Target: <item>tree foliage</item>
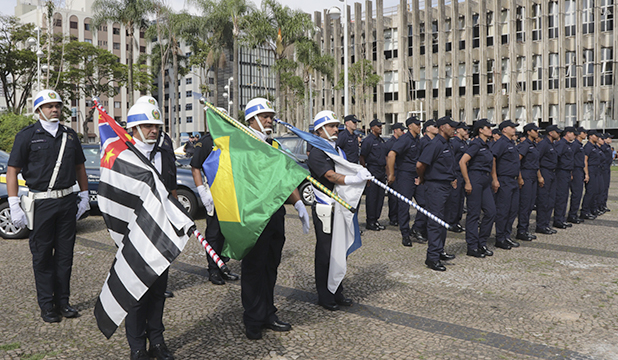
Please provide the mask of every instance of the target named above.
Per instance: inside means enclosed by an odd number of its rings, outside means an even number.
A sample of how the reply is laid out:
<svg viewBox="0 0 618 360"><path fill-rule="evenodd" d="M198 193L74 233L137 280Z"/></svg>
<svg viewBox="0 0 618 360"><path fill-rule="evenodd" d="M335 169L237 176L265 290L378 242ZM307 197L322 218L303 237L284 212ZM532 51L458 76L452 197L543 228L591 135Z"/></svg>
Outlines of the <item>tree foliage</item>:
<svg viewBox="0 0 618 360"><path fill-rule="evenodd" d="M32 116L28 116L11 113L7 113L0 115L0 149L1 149L7 152L10 152L13 146L14 140L16 135L20 130L36 121Z"/></svg>

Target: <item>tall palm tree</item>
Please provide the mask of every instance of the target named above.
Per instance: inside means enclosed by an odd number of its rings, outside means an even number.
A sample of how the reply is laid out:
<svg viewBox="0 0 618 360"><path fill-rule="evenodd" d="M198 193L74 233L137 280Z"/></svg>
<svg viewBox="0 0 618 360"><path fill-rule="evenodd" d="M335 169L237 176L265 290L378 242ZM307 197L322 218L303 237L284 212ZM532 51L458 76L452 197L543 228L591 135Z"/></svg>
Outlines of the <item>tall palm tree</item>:
<svg viewBox="0 0 618 360"><path fill-rule="evenodd" d="M135 30L141 30L147 28L147 17L155 7L150 0L95 0L92 6L92 9L95 15L93 21L95 29L103 23L112 22L117 22L124 25L130 38L128 54L128 89L129 103L134 104L133 91L134 87L133 80L133 64L134 58L133 54L135 41Z"/></svg>

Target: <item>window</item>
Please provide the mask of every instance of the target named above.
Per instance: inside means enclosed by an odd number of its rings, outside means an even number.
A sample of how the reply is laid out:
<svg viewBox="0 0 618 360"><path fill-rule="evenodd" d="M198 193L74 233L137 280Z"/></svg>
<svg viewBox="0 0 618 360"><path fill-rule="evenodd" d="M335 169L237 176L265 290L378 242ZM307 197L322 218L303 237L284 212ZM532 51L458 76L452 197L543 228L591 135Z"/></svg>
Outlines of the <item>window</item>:
<svg viewBox="0 0 618 360"><path fill-rule="evenodd" d="M612 65L613 61L613 48L601 48L601 55L602 56L601 63L601 85L605 85L608 86L612 85L613 75L613 69Z"/></svg>
<svg viewBox="0 0 618 360"><path fill-rule="evenodd" d="M186 91L185 97L192 97L193 93L192 95L192 91Z"/></svg>
<svg viewBox="0 0 618 360"><path fill-rule="evenodd" d="M549 89L558 89L559 87L558 81L559 81L558 77L559 77L558 71L559 67L559 61L558 54L556 53L550 53L549 56L549 67L548 71L549 85Z"/></svg>
<svg viewBox="0 0 618 360"><path fill-rule="evenodd" d="M584 122L588 122L592 120L593 111L594 107L594 103L592 102L584 102L583 105L583 120Z"/></svg>
<svg viewBox="0 0 618 360"><path fill-rule="evenodd" d="M452 96L453 76L452 66L448 64L445 68L445 81L446 89L445 89L447 98Z"/></svg>
<svg viewBox="0 0 618 360"><path fill-rule="evenodd" d="M605 122L612 119L611 114L612 113L611 108L611 103L610 103L606 101L602 101L599 103L600 111L599 109L600 119L604 122Z"/></svg>
<svg viewBox="0 0 618 360"><path fill-rule="evenodd" d="M542 17L541 9L541 5L539 4L535 4L533 5L532 6L533 26L532 33L532 40L535 41L541 40Z"/></svg>
<svg viewBox="0 0 618 360"><path fill-rule="evenodd" d="M120 35L120 28L113 27L113 35Z"/></svg>
<svg viewBox="0 0 618 360"><path fill-rule="evenodd" d="M507 44L509 40L509 10L504 8L501 12L501 16L500 20L501 24L501 43L503 44Z"/></svg>
<svg viewBox="0 0 618 360"><path fill-rule="evenodd" d="M214 78L210 77L209 79L208 77L208 82L210 85L214 84Z"/></svg>
<svg viewBox="0 0 618 360"><path fill-rule="evenodd" d="M386 71L384 74L384 101L398 101L398 71Z"/></svg>
<svg viewBox="0 0 618 360"><path fill-rule="evenodd" d="M474 61L473 66L473 95L479 95L480 91L480 65L479 61Z"/></svg>
<svg viewBox="0 0 618 360"><path fill-rule="evenodd" d="M600 24L601 28L601 31L613 31L613 18L614 6L613 4L614 0L601 0L601 20Z"/></svg>
<svg viewBox="0 0 618 360"><path fill-rule="evenodd" d="M492 12L488 12L487 15L487 31L486 40L487 46L493 46L495 32L494 19L494 13Z"/></svg>
<svg viewBox="0 0 618 360"><path fill-rule="evenodd" d="M141 53L145 53L146 51L146 47L144 46L140 46L139 48L139 52Z"/></svg>
<svg viewBox="0 0 618 360"><path fill-rule="evenodd" d="M466 70L465 65L464 63L460 63L458 67L459 74L458 78L459 92L459 96L461 96L465 95L466 85Z"/></svg>
<svg viewBox="0 0 618 360"><path fill-rule="evenodd" d="M438 23L437 21L433 21L432 24L432 53L438 53Z"/></svg>
<svg viewBox="0 0 618 360"><path fill-rule="evenodd" d="M549 3L548 29L548 38L552 39L558 37L558 25L559 19L558 21L559 14L558 3L553 1Z"/></svg>
<svg viewBox="0 0 618 360"><path fill-rule="evenodd" d="M425 25L424 23L420 23L419 26L419 31L420 51L420 55L424 55L425 53Z"/></svg>
<svg viewBox="0 0 618 360"><path fill-rule="evenodd" d="M495 117L495 109L493 108L488 108L487 111L487 119L490 123L493 122L493 121Z"/></svg>
<svg viewBox="0 0 618 360"><path fill-rule="evenodd" d="M506 107L501 108L502 120L510 120L510 118L509 107L508 106Z"/></svg>
<svg viewBox="0 0 618 360"><path fill-rule="evenodd" d="M60 18L56 18L54 19L53 20L53 25L56 27L62 27L62 19Z"/></svg>
<svg viewBox="0 0 618 360"><path fill-rule="evenodd" d="M462 35L465 31L465 16L460 16L458 20L459 26L460 31L461 29ZM465 40L459 40L459 50L464 50L465 48Z"/></svg>
<svg viewBox="0 0 618 360"><path fill-rule="evenodd" d="M115 101L114 104L114 108L121 108L121 102L119 101Z"/></svg>
<svg viewBox="0 0 618 360"><path fill-rule="evenodd" d="M533 70L532 77L532 89L533 91L542 90L542 55L533 55L532 60L532 66Z"/></svg>
<svg viewBox="0 0 618 360"><path fill-rule="evenodd" d="M522 56L518 57L517 58L517 91L521 91L525 92L526 90L526 58Z"/></svg>
<svg viewBox="0 0 618 360"><path fill-rule="evenodd" d="M432 69L432 94L433 98L437 98L438 97L439 87L439 83L438 68L439 67L435 66Z"/></svg>
<svg viewBox="0 0 618 360"><path fill-rule="evenodd" d="M494 79L494 73L495 69L494 68L495 64L495 60L491 59L487 61L487 93L489 94L493 94L494 92L494 88L495 84Z"/></svg>
<svg viewBox="0 0 618 360"><path fill-rule="evenodd" d="M502 94L504 95L509 91L510 75L510 59L508 58L503 58L502 61L501 67L502 77L501 81L502 87Z"/></svg>
<svg viewBox="0 0 618 360"><path fill-rule="evenodd" d="M474 13L473 18L473 35L472 42L473 48L478 48L480 45L480 34L479 15Z"/></svg>
<svg viewBox="0 0 618 360"><path fill-rule="evenodd" d="M84 30L87 31L91 31L91 24L87 23L85 23L84 26Z"/></svg>
<svg viewBox="0 0 618 360"><path fill-rule="evenodd" d="M590 49L586 49L582 52L584 52L583 81L583 86L585 87L594 85L594 51Z"/></svg>
<svg viewBox="0 0 618 360"><path fill-rule="evenodd" d="M532 121L538 123L536 124L540 124L542 119L542 106L540 105L534 105L532 108Z"/></svg>
<svg viewBox="0 0 618 360"><path fill-rule="evenodd" d="M70 21L70 29L78 29L78 23L75 21Z"/></svg>
<svg viewBox="0 0 618 360"><path fill-rule="evenodd" d="M525 8L523 7L517 7L516 18L516 41L519 42L524 42L525 40L524 22L525 16Z"/></svg>
<svg viewBox="0 0 618 360"><path fill-rule="evenodd" d="M565 54L565 88L576 88L576 53L568 51Z"/></svg>
<svg viewBox="0 0 618 360"><path fill-rule="evenodd" d="M426 84L426 73L425 68L420 68L419 76L419 80L415 83L415 98L419 99L421 98L425 98Z"/></svg>
<svg viewBox="0 0 618 360"><path fill-rule="evenodd" d="M583 21L583 34L594 33L594 0L583 0L582 23Z"/></svg>
<svg viewBox="0 0 618 360"><path fill-rule="evenodd" d="M549 105L549 124L557 124L558 122L558 105L552 104L553 105Z"/></svg>
<svg viewBox="0 0 618 360"><path fill-rule="evenodd" d="M577 119L577 108L576 104L566 104L565 107L565 121L564 126L574 126Z"/></svg>
<svg viewBox="0 0 618 360"><path fill-rule="evenodd" d="M187 116L186 119L186 123L192 123L193 121L193 120L192 116Z"/></svg>
<svg viewBox="0 0 618 360"><path fill-rule="evenodd" d="M188 79L187 77L185 82L187 85L192 84L192 79L190 76Z"/></svg>
<svg viewBox="0 0 618 360"><path fill-rule="evenodd" d="M398 33L397 29L385 29L384 32L385 41L384 44L384 55L386 60L393 58L398 58Z"/></svg>
<svg viewBox="0 0 618 360"><path fill-rule="evenodd" d="M575 0L565 0L565 36L569 37L570 36L575 36L575 11L576 7L575 4Z"/></svg>
<svg viewBox="0 0 618 360"><path fill-rule="evenodd" d="M114 42L113 45L113 49L118 50L120 50L120 43Z"/></svg>
<svg viewBox="0 0 618 360"><path fill-rule="evenodd" d="M526 114L525 107L521 106L517 106L515 110L515 123L525 124L526 122Z"/></svg>
<svg viewBox="0 0 618 360"><path fill-rule="evenodd" d="M451 29L451 20L452 19L448 18L444 20L444 30L446 38L445 49L446 52L452 51L452 41L448 41L452 38Z"/></svg>
<svg viewBox="0 0 618 360"><path fill-rule="evenodd" d="M413 54L413 29L412 25L408 25L408 56L412 56Z"/></svg>
<svg viewBox="0 0 618 360"><path fill-rule="evenodd" d="M92 44L92 39L84 39L84 42L86 42L90 44Z"/></svg>

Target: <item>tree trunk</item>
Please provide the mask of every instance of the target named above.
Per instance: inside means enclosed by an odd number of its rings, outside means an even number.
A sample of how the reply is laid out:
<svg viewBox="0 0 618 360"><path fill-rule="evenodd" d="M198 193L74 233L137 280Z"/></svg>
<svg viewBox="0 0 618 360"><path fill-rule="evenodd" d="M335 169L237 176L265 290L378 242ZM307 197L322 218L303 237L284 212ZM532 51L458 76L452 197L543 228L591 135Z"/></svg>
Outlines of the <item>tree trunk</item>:
<svg viewBox="0 0 618 360"><path fill-rule="evenodd" d="M178 45L175 37L172 41L173 59L173 71L174 75L172 80L173 84L174 96L175 102L174 107L175 105L175 114L177 129L175 142L176 146L180 146L180 121L179 112L180 114L179 105L180 103L178 94L179 90L178 79L178 60L177 62Z"/></svg>
<svg viewBox="0 0 618 360"><path fill-rule="evenodd" d="M238 119L238 109L240 105L240 98L239 94L240 84L238 72L239 72L238 65L239 61L238 60L239 53L238 42L238 38L234 36L233 49L233 80L231 85L234 90L230 89L230 97L227 99L233 101L232 106L232 116L234 119Z"/></svg>
<svg viewBox="0 0 618 360"><path fill-rule="evenodd" d="M133 25L132 23L127 26L129 37L128 63L128 100L131 107L134 103L133 94L134 90L133 81L133 42L134 32Z"/></svg>
<svg viewBox="0 0 618 360"><path fill-rule="evenodd" d="M278 69L275 76L275 96L276 110L279 111L282 109L280 101L281 94L280 87L280 81L281 73L280 69Z"/></svg>
<svg viewBox="0 0 618 360"><path fill-rule="evenodd" d="M214 87L213 94L214 98L212 102L215 107L219 107L218 100L219 102L218 95L218 87L219 69L215 65L213 73L214 81Z"/></svg>
<svg viewBox="0 0 618 360"><path fill-rule="evenodd" d="M305 86L305 90L304 103L305 103L304 110L304 114L302 122L298 122L303 125L301 130L306 131L307 131L310 119L310 111L309 106L310 108L309 97L309 91L311 91L309 85L309 81L304 81Z"/></svg>

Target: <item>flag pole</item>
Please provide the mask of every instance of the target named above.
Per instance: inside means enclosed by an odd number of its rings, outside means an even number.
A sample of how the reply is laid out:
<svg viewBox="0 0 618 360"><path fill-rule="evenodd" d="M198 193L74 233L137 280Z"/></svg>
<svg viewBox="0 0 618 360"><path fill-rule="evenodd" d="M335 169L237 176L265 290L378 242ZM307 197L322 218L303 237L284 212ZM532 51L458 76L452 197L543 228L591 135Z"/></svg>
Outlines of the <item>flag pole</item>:
<svg viewBox="0 0 618 360"><path fill-rule="evenodd" d="M221 260L219 256L214 250L201 233L197 230L197 226L194 224L189 230L187 235L194 234L199 242L205 249L208 254L215 262L222 272L226 273L230 273L230 271L226 264ZM130 150L135 153L138 158L144 163L151 167L158 175L158 172L152 163L146 159L144 155L136 149L132 142L128 140L124 142ZM107 114L105 110L101 104L98 97L93 97L93 101L97 109L101 112ZM184 210L182 206L179 207Z"/></svg>
<svg viewBox="0 0 618 360"><path fill-rule="evenodd" d="M212 104L206 101L203 98L199 101L204 104L208 109L212 110L219 115L224 119L245 133L258 141L263 141L246 129L244 125L232 118L228 115L223 113ZM306 179L310 181L314 186L332 198L344 207L353 213L354 213L358 210L349 204L344 200L336 194L330 190L311 176L307 176Z"/></svg>

